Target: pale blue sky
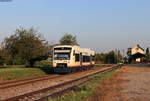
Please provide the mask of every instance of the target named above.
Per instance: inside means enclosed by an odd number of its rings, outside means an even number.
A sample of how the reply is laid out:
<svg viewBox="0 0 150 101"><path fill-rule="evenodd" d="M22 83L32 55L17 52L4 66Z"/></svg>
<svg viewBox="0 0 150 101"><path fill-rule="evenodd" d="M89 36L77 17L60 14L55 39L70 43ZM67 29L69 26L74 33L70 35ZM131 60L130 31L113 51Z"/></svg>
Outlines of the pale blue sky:
<svg viewBox="0 0 150 101"><path fill-rule="evenodd" d="M0 2L0 42L5 38L3 37L9 36L13 33L15 29L21 26L27 28L33 26L37 28L49 42L57 43L61 36L62 37L64 33L70 33L76 35L81 47L90 48L98 52L106 52L113 49L127 49L125 48L139 44L145 48L150 45L150 0L12 0L12 2L3 3L5 2Z"/></svg>

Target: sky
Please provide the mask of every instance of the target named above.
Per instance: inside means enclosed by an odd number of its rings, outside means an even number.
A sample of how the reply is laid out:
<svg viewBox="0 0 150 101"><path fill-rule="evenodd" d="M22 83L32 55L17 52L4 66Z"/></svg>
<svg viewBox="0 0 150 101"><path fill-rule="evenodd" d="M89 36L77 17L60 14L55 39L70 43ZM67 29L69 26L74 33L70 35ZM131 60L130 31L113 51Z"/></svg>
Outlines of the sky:
<svg viewBox="0 0 150 101"><path fill-rule="evenodd" d="M44 37L51 43L58 43L60 38L66 33L72 34L77 36L77 39L81 47L90 48L97 52L107 52L112 50L119 49L122 51L128 49L126 48L134 46L139 43L143 48L149 47L150 45L150 6L150 0L13 0L10 2L0 2L0 42L2 42L5 37L8 37L13 34L16 28L22 27L26 28L35 27L42 35Z"/></svg>

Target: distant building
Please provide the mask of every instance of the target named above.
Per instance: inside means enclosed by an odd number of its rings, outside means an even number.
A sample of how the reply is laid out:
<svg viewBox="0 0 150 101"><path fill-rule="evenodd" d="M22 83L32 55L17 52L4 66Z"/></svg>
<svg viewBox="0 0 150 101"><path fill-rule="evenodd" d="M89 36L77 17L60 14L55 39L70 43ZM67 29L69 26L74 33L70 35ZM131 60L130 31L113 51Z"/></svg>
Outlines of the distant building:
<svg viewBox="0 0 150 101"><path fill-rule="evenodd" d="M131 55L134 55L138 53L143 54L145 54L145 52L143 48L138 45L136 45L136 46L131 48Z"/></svg>
<svg viewBox="0 0 150 101"><path fill-rule="evenodd" d="M132 60L132 62L136 62L139 63L144 61L145 53L144 49L141 47L139 46L141 45L137 45L131 48L129 48L131 52Z"/></svg>

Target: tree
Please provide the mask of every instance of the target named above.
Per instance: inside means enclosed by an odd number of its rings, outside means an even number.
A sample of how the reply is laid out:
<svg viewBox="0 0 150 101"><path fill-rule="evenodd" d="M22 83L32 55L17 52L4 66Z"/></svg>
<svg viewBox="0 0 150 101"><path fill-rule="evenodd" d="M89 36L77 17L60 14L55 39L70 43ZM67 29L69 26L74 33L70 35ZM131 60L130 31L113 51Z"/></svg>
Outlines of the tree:
<svg viewBox="0 0 150 101"><path fill-rule="evenodd" d="M20 63L21 64L29 64L30 66L34 66L34 63L37 61L47 58L49 53L49 49L48 42L43 39L39 33L33 28L28 29L20 28L21 29L16 29L15 34L11 35L10 37L5 39L3 43L5 48L5 56L7 59L5 60L7 60L9 64L17 64L16 61Z"/></svg>
<svg viewBox="0 0 150 101"><path fill-rule="evenodd" d="M146 62L149 62L150 58L150 52L148 47L146 50L145 58Z"/></svg>
<svg viewBox="0 0 150 101"><path fill-rule="evenodd" d="M118 63L119 62L123 62L123 57L120 51L121 50L116 50L116 54L115 52L116 58L116 62Z"/></svg>
<svg viewBox="0 0 150 101"><path fill-rule="evenodd" d="M116 63L116 56L114 51L112 51L108 53L105 55L105 63L111 63L109 64Z"/></svg>
<svg viewBox="0 0 150 101"><path fill-rule="evenodd" d="M128 48L127 53L128 59L128 63L131 63L132 61L131 48Z"/></svg>
<svg viewBox="0 0 150 101"><path fill-rule="evenodd" d="M70 34L65 34L60 40L60 44L63 45L79 45L77 42L76 38L77 37Z"/></svg>
<svg viewBox="0 0 150 101"><path fill-rule="evenodd" d="M3 65L4 63L3 50L0 44L0 65Z"/></svg>
<svg viewBox="0 0 150 101"><path fill-rule="evenodd" d="M105 59L105 54L103 53L96 53L95 56L95 61L98 63L104 63Z"/></svg>
<svg viewBox="0 0 150 101"><path fill-rule="evenodd" d="M123 61L126 65L128 63L128 59L129 58L125 57L124 56Z"/></svg>
<svg viewBox="0 0 150 101"><path fill-rule="evenodd" d="M116 51L111 51L107 53L96 53L95 56L95 60L98 64L99 62L102 63L115 63L122 62L123 58L123 57L120 52L119 50L114 50Z"/></svg>

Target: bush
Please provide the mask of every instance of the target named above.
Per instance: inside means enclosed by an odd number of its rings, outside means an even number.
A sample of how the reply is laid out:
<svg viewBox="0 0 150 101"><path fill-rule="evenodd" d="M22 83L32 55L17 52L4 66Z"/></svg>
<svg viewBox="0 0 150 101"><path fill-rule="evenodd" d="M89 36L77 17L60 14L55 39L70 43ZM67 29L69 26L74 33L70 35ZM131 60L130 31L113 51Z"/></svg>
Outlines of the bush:
<svg viewBox="0 0 150 101"><path fill-rule="evenodd" d="M52 61L44 60L40 61L39 61L35 63L35 67L52 67Z"/></svg>
<svg viewBox="0 0 150 101"><path fill-rule="evenodd" d="M0 59L0 66L4 64L4 60L1 56Z"/></svg>
<svg viewBox="0 0 150 101"><path fill-rule="evenodd" d="M0 69L0 81L11 80L25 78L37 76L44 75L46 74L44 71L38 68L25 68L21 67L23 68L15 66L12 68L4 68Z"/></svg>

